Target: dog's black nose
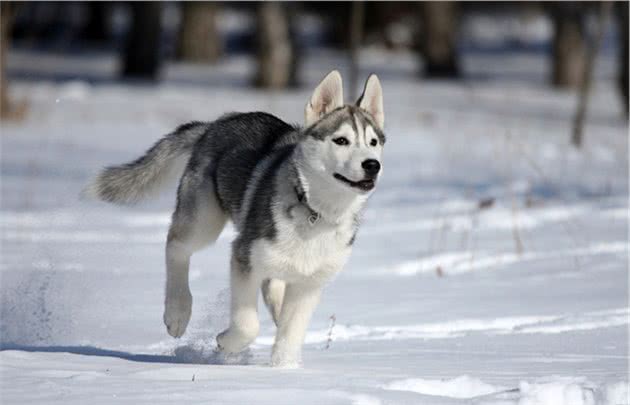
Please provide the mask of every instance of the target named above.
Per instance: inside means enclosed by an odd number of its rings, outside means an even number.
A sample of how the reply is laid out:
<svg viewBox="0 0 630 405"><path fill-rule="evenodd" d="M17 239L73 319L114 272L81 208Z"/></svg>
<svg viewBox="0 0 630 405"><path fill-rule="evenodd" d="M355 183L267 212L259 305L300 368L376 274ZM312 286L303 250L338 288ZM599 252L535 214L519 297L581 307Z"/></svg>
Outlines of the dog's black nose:
<svg viewBox="0 0 630 405"><path fill-rule="evenodd" d="M374 159L368 159L362 162L362 166L367 174L371 176L375 176L380 170L381 167L380 162Z"/></svg>

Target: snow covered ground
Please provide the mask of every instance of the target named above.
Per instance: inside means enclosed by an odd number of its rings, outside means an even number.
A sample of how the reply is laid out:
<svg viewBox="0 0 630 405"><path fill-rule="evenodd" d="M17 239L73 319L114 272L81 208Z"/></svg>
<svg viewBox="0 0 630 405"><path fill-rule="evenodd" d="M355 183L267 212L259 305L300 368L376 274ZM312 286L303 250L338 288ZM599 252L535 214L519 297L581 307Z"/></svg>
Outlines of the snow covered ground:
<svg viewBox="0 0 630 405"><path fill-rule="evenodd" d="M10 68L41 78L51 74L56 81L19 80L12 89L15 97L28 99L30 113L24 123L1 125L1 235L0 402L10 404L214 403L353 404L628 404L628 133L611 79L611 60L606 58L600 66L586 128L585 148L577 152L567 144L576 94L549 90L544 85L546 62L537 55L492 56L496 63L470 55L464 62L471 79L460 83L416 80L411 55L390 63L390 55L367 51L362 70L380 73L386 97L387 140L384 177L371 200L348 267L326 290L307 334L303 368L291 371L268 367L274 325L261 305L261 336L247 353L224 360L213 353L214 338L227 324L229 228L215 246L195 256L192 263L193 318L187 334L180 340L169 338L161 321L164 279L163 246L174 199L174 185L157 201L128 209L77 198L86 180L102 166L131 160L172 127L193 119L210 120L227 111L266 110L298 123L310 88L269 94L242 87L252 67L244 57L229 59L214 67L170 65L160 86L124 85L109 80L117 66L112 58L46 57L14 52ZM310 86L343 60L327 54L307 59L304 80ZM70 79L81 69L102 80L96 86ZM491 79L496 66L505 66L502 77ZM541 80L522 80L525 71Z"/></svg>

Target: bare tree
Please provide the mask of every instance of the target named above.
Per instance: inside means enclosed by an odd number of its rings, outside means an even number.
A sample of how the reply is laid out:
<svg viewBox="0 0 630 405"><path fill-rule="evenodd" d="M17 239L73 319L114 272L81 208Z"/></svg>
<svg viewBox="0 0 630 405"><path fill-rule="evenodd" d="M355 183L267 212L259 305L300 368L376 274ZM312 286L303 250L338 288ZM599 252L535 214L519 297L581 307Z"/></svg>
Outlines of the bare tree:
<svg viewBox="0 0 630 405"><path fill-rule="evenodd" d="M460 70L456 47L457 43L457 30L459 14L458 5L456 2L446 1L426 1L421 3L420 8L420 12L422 25L421 34L420 49L425 61L424 75L431 77L456 77L460 75Z"/></svg>
<svg viewBox="0 0 630 405"><path fill-rule="evenodd" d="M619 39L620 50L619 55L619 76L618 83L625 105L625 111L626 117L628 117L629 101L629 37L629 4L625 1L615 3L618 10L617 17L618 15Z"/></svg>
<svg viewBox="0 0 630 405"><path fill-rule="evenodd" d="M6 65L8 48L10 43L10 35L16 4L11 2L3 1L0 4L0 119L20 119L25 115L28 105L24 102L14 103L10 98L8 88L8 80L6 76Z"/></svg>
<svg viewBox="0 0 630 405"><path fill-rule="evenodd" d="M9 42L9 38L11 17L10 15L11 11L11 4L4 1L0 3L0 39L1 43L0 54L0 115L1 119L8 117L10 110L8 91L7 86L8 82L6 78L6 62L7 50Z"/></svg>
<svg viewBox="0 0 630 405"><path fill-rule="evenodd" d="M590 91L595 62L605 31L607 16L608 18L611 2L604 1L599 4L598 26L596 36L591 42L586 60L586 65L584 69L583 76L580 85L579 93L578 108L575 116L572 137L572 144L576 147L580 147L582 143L584 122L586 117L588 99Z"/></svg>
<svg viewBox="0 0 630 405"><path fill-rule="evenodd" d="M267 88L284 88L295 84L297 80L297 48L291 29L288 6L283 2L265 2L257 3L257 54L258 68L255 80L256 86Z"/></svg>
<svg viewBox="0 0 630 405"><path fill-rule="evenodd" d="M182 20L180 28L178 51L178 56L180 59L197 62L215 62L220 57L222 50L222 46L217 24L218 3L206 1L187 1L182 4Z"/></svg>
<svg viewBox="0 0 630 405"><path fill-rule="evenodd" d="M88 16L87 20L83 28L82 37L87 40L97 42L106 42L109 38L109 22L110 4L102 1L91 1L83 4L87 10Z"/></svg>
<svg viewBox="0 0 630 405"><path fill-rule="evenodd" d="M124 49L123 58L123 65L122 76L130 78L137 78L153 80L157 78L160 62L161 6L160 2L130 2L131 16L131 27L127 37L126 45Z"/></svg>
<svg viewBox="0 0 630 405"><path fill-rule="evenodd" d="M351 97L358 97L359 53L359 49L363 35L364 16L365 12L365 6L363 1L354 1L352 4L351 15L349 27L350 44L349 48L350 62L350 77L349 75L350 91Z"/></svg>
<svg viewBox="0 0 630 405"><path fill-rule="evenodd" d="M552 84L558 87L579 87L582 81L586 65L586 57L587 49L585 37L583 20L584 18L584 10L583 5L573 2L555 2L549 5L554 26L554 34L552 47L553 61Z"/></svg>

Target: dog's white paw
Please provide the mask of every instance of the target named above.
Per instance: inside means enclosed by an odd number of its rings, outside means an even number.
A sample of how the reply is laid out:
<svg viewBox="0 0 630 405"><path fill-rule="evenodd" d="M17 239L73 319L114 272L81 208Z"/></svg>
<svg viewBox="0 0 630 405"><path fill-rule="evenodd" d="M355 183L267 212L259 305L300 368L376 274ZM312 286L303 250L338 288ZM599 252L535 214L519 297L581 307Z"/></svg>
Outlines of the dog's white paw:
<svg viewBox="0 0 630 405"><path fill-rule="evenodd" d="M237 353L247 348L255 339L258 333L259 328L258 323L252 324L247 328L239 329L232 327L229 328L219 334L216 339L218 349L223 352L228 353Z"/></svg>
<svg viewBox="0 0 630 405"><path fill-rule="evenodd" d="M301 364L301 345L287 345L286 341L281 339L275 343L272 349L271 363L269 364L273 367L286 368L299 368Z"/></svg>
<svg viewBox="0 0 630 405"><path fill-rule="evenodd" d="M216 339L217 345L218 350L224 353L237 353L246 348L247 340L241 338L238 333L235 333L234 330L227 329L220 333L219 333Z"/></svg>
<svg viewBox="0 0 630 405"><path fill-rule="evenodd" d="M173 297L167 294L163 319L165 325L166 325L168 333L175 338L181 337L185 332L191 316L192 302L192 296L188 290L184 293L180 293L177 297Z"/></svg>
<svg viewBox="0 0 630 405"><path fill-rule="evenodd" d="M217 345L217 349L221 352L228 352L226 353L232 352L231 348L232 348L228 341L227 337L229 330L228 328L217 335L216 339Z"/></svg>
<svg viewBox="0 0 630 405"><path fill-rule="evenodd" d="M270 365L277 368L295 369L301 367L301 361L299 355L295 356L287 356L284 354L282 354L275 352L272 355Z"/></svg>

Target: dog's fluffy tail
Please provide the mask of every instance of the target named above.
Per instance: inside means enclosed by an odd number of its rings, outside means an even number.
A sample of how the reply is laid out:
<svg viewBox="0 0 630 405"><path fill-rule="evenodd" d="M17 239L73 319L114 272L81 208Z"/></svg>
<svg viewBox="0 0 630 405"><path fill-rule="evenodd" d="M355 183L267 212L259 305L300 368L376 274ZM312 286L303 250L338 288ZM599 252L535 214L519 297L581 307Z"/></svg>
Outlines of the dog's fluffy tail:
<svg viewBox="0 0 630 405"><path fill-rule="evenodd" d="M175 131L165 136L150 148L145 154L134 161L121 165L108 167L101 171L83 191L83 196L94 198L117 204L133 204L156 193L163 186L182 172L196 142L207 131L209 123L192 122L178 127Z"/></svg>

